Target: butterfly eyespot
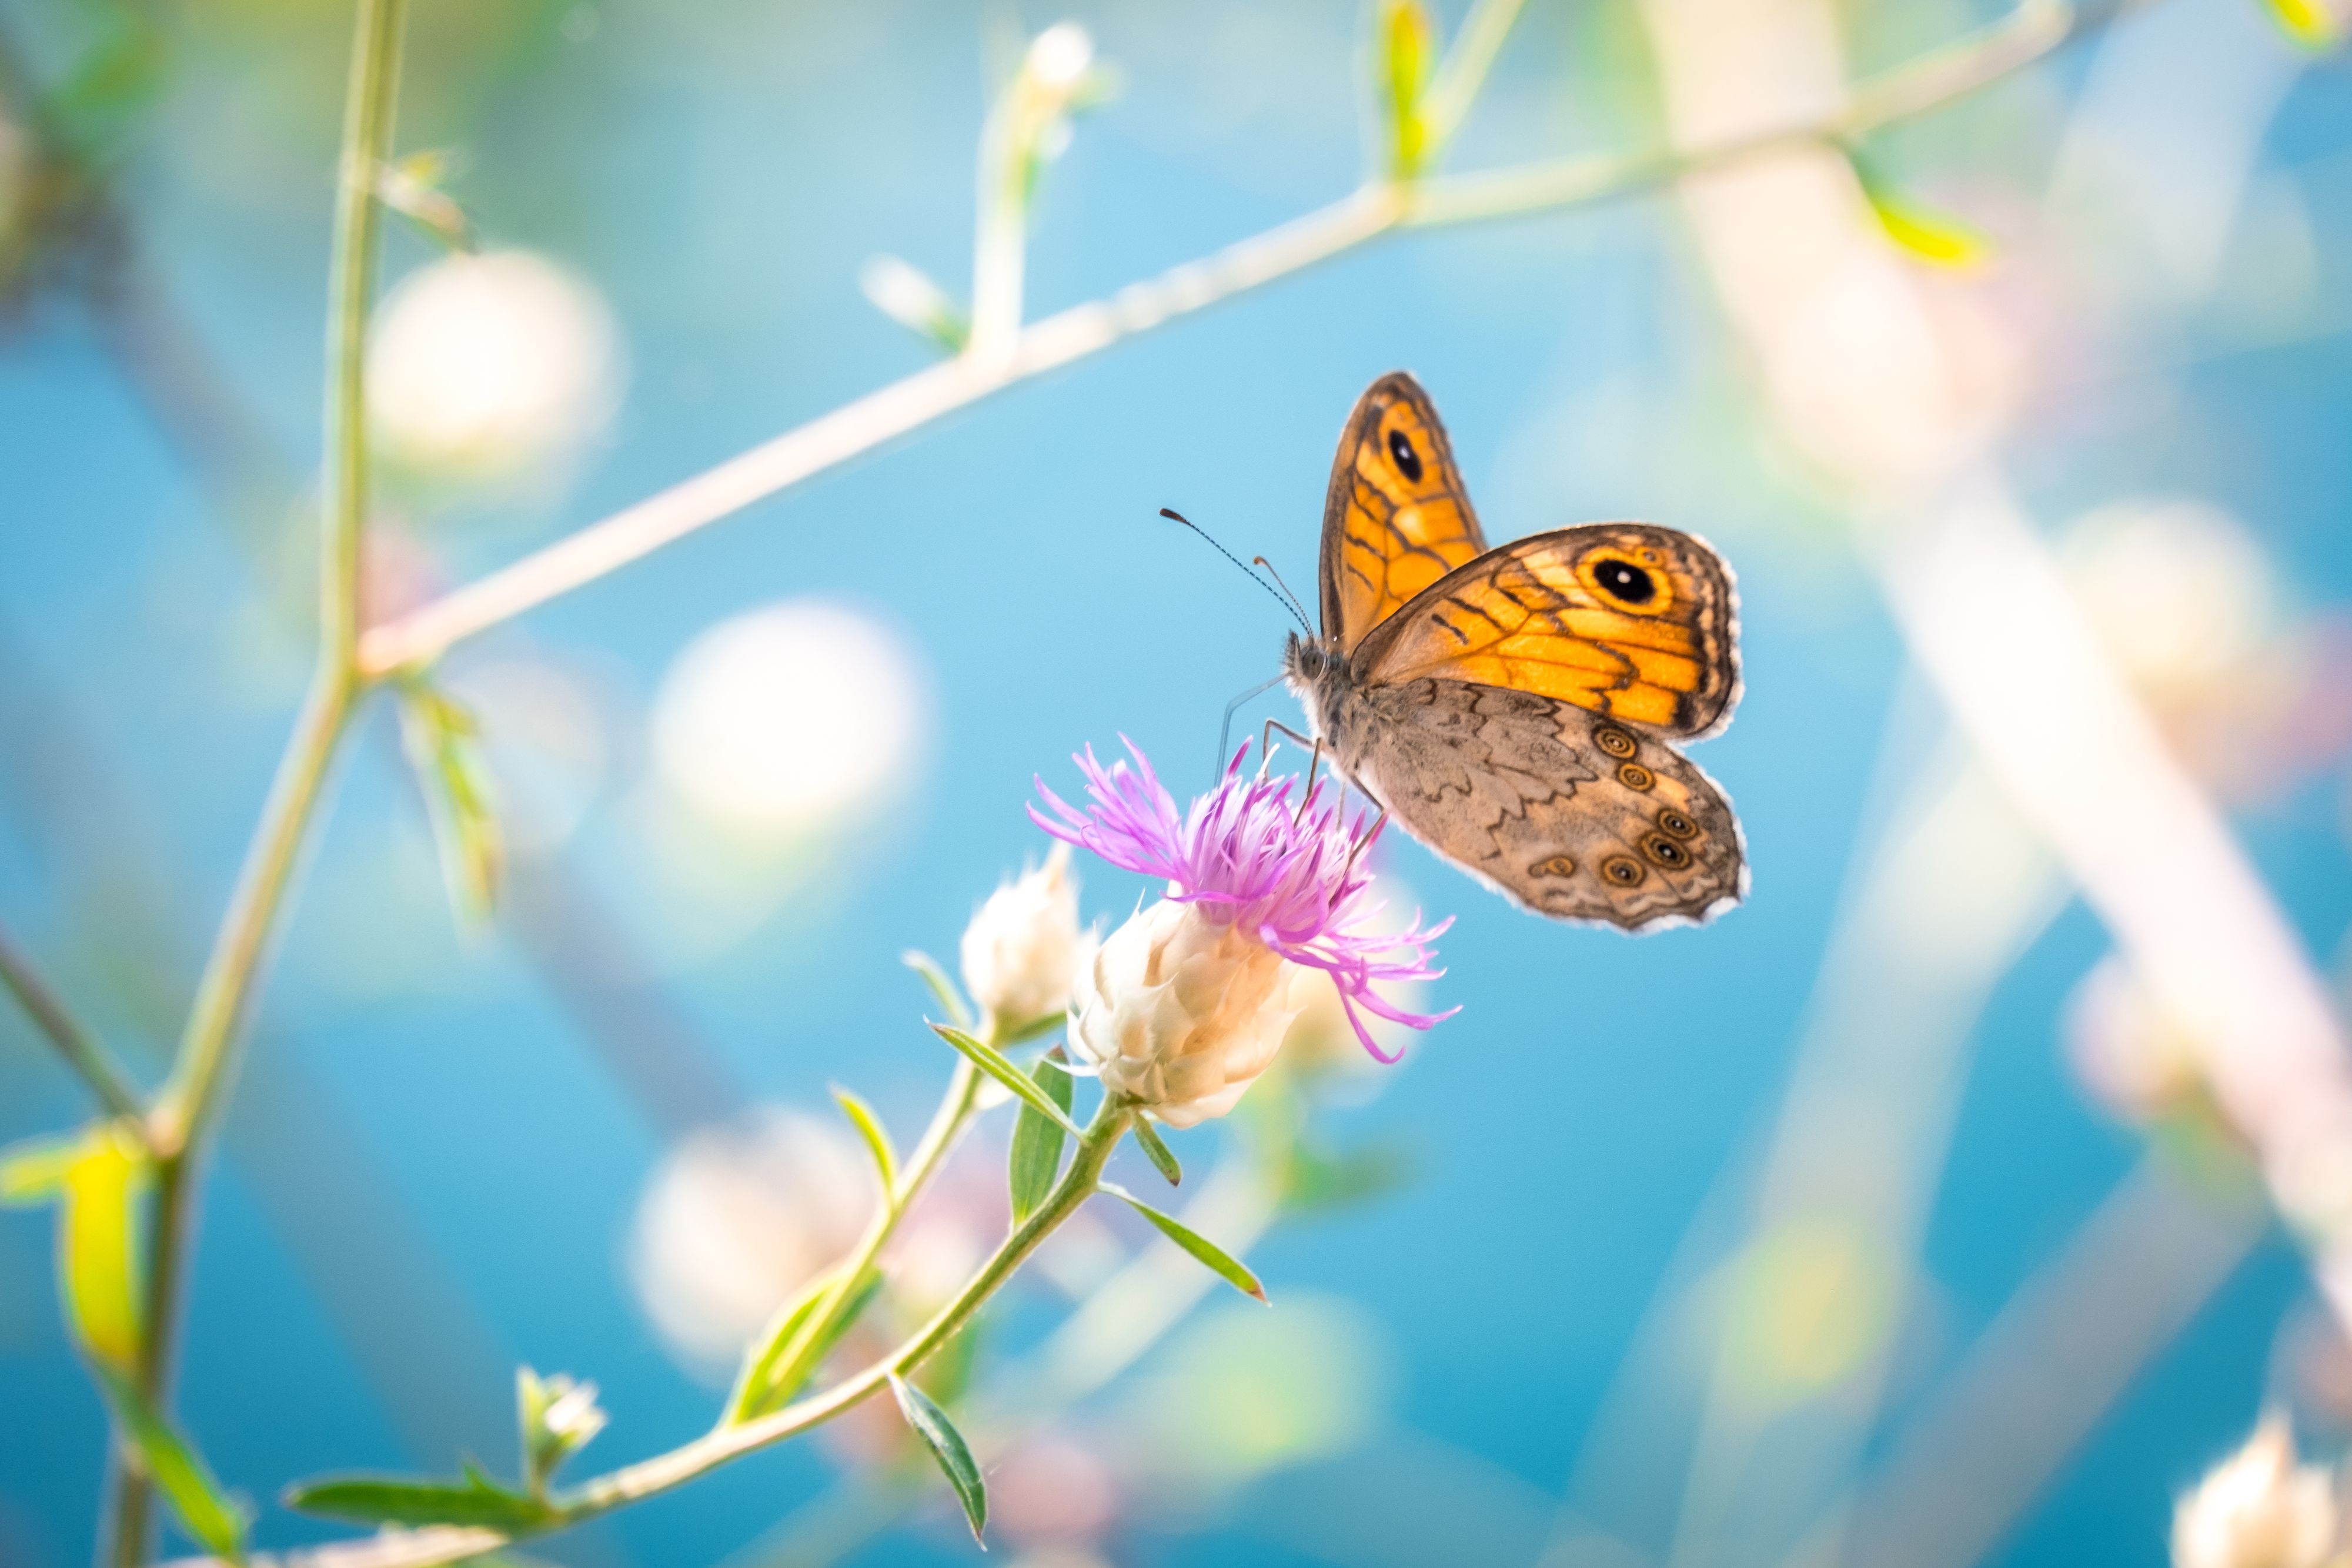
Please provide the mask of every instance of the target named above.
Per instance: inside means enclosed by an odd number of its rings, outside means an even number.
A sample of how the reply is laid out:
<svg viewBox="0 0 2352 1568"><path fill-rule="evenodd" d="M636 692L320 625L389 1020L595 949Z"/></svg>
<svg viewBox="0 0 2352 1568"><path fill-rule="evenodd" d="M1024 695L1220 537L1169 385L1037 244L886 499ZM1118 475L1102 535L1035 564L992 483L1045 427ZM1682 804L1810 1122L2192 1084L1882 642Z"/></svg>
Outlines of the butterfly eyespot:
<svg viewBox="0 0 2352 1568"><path fill-rule="evenodd" d="M1554 855L1533 863L1529 868L1529 875L1536 876L1566 877L1571 875L1576 868L1574 861L1567 855Z"/></svg>
<svg viewBox="0 0 2352 1568"><path fill-rule="evenodd" d="M1663 833L1654 832L1643 839L1641 845L1643 853L1655 863L1669 870L1684 870L1693 862L1691 854L1682 842Z"/></svg>
<svg viewBox="0 0 2352 1568"><path fill-rule="evenodd" d="M1596 727L1593 733L1594 743L1605 753L1619 759L1631 759L1638 752L1638 744L1628 732L1613 727L1604 726Z"/></svg>
<svg viewBox="0 0 2352 1568"><path fill-rule="evenodd" d="M1388 450L1392 461L1409 482L1418 484L1423 476L1424 469L1422 458L1404 431L1392 429L1387 434Z"/></svg>
<svg viewBox="0 0 2352 1568"><path fill-rule="evenodd" d="M1652 573L1631 561L1612 558L1601 559L1593 569L1593 580L1604 592L1623 602L1636 605L1647 603L1656 596L1657 583Z"/></svg>
<svg viewBox="0 0 2352 1568"><path fill-rule="evenodd" d="M1650 770L1637 763L1628 761L1622 764L1617 770L1617 777L1621 783L1630 789L1646 792L1654 786L1655 779Z"/></svg>
<svg viewBox="0 0 2352 1568"><path fill-rule="evenodd" d="M1601 872L1604 878L1611 883L1622 887L1631 887L1638 884L1646 878L1646 870L1640 862L1628 856L1612 856L1601 863Z"/></svg>
<svg viewBox="0 0 2352 1568"><path fill-rule="evenodd" d="M1655 819L1659 827L1677 839L1688 840L1696 837L1700 831L1696 823L1682 812L1670 808L1659 811Z"/></svg>

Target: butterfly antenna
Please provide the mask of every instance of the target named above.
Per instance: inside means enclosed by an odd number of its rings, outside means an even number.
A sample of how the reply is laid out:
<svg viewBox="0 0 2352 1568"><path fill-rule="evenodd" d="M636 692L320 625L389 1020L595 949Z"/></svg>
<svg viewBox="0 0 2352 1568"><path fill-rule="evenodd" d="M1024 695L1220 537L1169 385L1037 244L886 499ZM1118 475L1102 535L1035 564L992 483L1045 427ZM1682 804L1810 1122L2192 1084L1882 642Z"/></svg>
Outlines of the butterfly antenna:
<svg viewBox="0 0 2352 1568"><path fill-rule="evenodd" d="M1294 615L1299 620L1302 626L1307 626L1307 621L1302 602L1283 579L1268 559L1260 554L1253 558L1254 565L1264 568L1266 572L1281 589L1282 592L1289 601Z"/></svg>
<svg viewBox="0 0 2352 1568"><path fill-rule="evenodd" d="M1161 507L1159 515L1180 523L1205 540L1230 562L1242 570L1298 619L1311 640L1314 634L1304 616L1290 599L1286 599L1286 588L1279 592L1199 526L1171 508Z"/></svg>

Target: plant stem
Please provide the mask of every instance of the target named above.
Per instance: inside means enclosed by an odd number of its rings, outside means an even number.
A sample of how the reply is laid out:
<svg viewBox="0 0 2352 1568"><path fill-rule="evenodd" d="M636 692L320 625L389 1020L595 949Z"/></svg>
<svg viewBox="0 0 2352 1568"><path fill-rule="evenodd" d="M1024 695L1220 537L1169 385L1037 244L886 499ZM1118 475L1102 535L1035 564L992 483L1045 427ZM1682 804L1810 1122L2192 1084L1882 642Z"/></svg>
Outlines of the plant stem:
<svg viewBox="0 0 2352 1568"><path fill-rule="evenodd" d="M389 148L405 0L360 0L348 86L331 273L324 400L328 461L321 530L320 639L317 669L195 993L173 1072L151 1119L151 1142L156 1150L155 1193L147 1246L142 1338L134 1383L152 1406L165 1408L204 1154L233 1082L242 1042L242 1023L335 755L362 687L357 666L361 538L368 495L363 374L366 315L373 293L379 214L374 177ZM143 1471L124 1464L118 1434L110 1557L121 1568L144 1561L151 1533L152 1483Z"/></svg>
<svg viewBox="0 0 2352 1568"><path fill-rule="evenodd" d="M144 1109L136 1090L99 1038L79 1021L5 931L0 928L0 979L67 1064L84 1082L110 1115L121 1120L143 1140L145 1134Z"/></svg>
<svg viewBox="0 0 2352 1568"><path fill-rule="evenodd" d="M766 1381L768 1386L785 1390L799 1386L815 1368L809 1364L833 1339L838 1321L908 1212L956 1144L976 1111L982 1079L977 1066L960 1055L947 1091L924 1135L877 1206L876 1213L853 1252L837 1266L833 1281L779 1355ZM746 1398L756 1396L756 1389L740 1389L722 1416L722 1426L740 1423ZM984 1038L995 1045L1000 1031L992 1017L984 1024Z"/></svg>
<svg viewBox="0 0 2352 1568"><path fill-rule="evenodd" d="M1109 296L1037 320L1016 335L1008 352L986 357L967 353L897 382L649 497L363 634L360 662L369 678L430 661L456 643L607 575L748 506L1011 385L1103 350L1124 339L1317 265L1403 227L1423 228L1518 216L1590 204L1666 183L1698 170L1796 143L1849 139L1940 107L2016 72L2116 16L2125 5L2079 11L2057 0L2023 0L2006 20L1857 86L1844 112L1821 120L1714 147L1546 162L1480 174L1424 179L1407 186L1369 185L1314 213Z"/></svg>
<svg viewBox="0 0 2352 1568"><path fill-rule="evenodd" d="M885 1385L890 1375L908 1375L954 1337L1045 1239L1093 1195L1103 1168L1136 1113L1126 1102L1107 1097L1078 1143L1063 1178L1034 1212L1013 1232L956 1296L911 1338L876 1364L827 1391L756 1420L712 1432L676 1449L585 1483L557 1498L555 1529L570 1526L677 1487L731 1459L812 1428L846 1410Z"/></svg>

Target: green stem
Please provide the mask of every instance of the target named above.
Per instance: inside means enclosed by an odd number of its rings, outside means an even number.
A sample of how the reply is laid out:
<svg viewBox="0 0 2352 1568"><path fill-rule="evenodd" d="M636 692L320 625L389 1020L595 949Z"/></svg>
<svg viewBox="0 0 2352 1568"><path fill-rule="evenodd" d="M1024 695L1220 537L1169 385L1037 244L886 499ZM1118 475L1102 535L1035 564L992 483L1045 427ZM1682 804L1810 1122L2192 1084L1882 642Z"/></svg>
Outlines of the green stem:
<svg viewBox="0 0 2352 1568"><path fill-rule="evenodd" d="M684 1484L725 1462L816 1427L856 1405L885 1385L891 1375L908 1375L953 1338L1050 1234L1093 1195L1103 1168L1137 1113L1130 1103L1107 1097L1077 1145L1070 1165L1055 1189L929 1323L891 1354L830 1390L759 1419L717 1430L680 1448L584 1483L558 1498L549 1529L566 1528Z"/></svg>
<svg viewBox="0 0 2352 1568"><path fill-rule="evenodd" d="M144 1110L138 1092L97 1035L81 1024L5 932L0 929L0 979L70 1069L78 1074L108 1112L144 1138Z"/></svg>
<svg viewBox="0 0 2352 1568"><path fill-rule="evenodd" d="M362 687L358 666L360 554L368 489L363 378L366 319L373 287L380 207L375 196L376 173L389 152L405 0L360 0L348 84L331 272L324 399L328 457L322 523L319 664L197 988L173 1072L149 1124L157 1157L155 1196L147 1249L142 1343L134 1382L154 1408L165 1408L204 1153L233 1083L243 1039L242 1024L336 753ZM121 1568L144 1561L151 1533L152 1482L141 1470L123 1465L118 1434L110 1560Z"/></svg>
<svg viewBox="0 0 2352 1568"><path fill-rule="evenodd" d="M898 1172L896 1183L883 1197L872 1220L851 1255L837 1268L832 1281L761 1380L761 1388L790 1390L800 1386L815 1369L811 1364L834 1339L839 1319L911 1207L953 1148L976 1112L982 1075L970 1061L960 1057L946 1093L921 1141ZM739 1424L754 1412L761 1389L745 1385L737 1390L721 1419L725 1425ZM989 1043L996 1043L1000 1031L992 1016L983 1026Z"/></svg>

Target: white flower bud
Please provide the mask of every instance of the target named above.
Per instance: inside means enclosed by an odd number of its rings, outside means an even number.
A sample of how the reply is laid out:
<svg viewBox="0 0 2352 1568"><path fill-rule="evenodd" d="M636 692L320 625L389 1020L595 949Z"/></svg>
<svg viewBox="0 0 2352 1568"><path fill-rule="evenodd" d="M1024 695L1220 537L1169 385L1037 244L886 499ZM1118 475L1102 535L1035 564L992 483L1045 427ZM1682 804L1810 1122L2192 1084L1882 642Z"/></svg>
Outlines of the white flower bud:
<svg viewBox="0 0 2352 1568"><path fill-rule="evenodd" d="M1003 1023L1018 1025L1063 1010L1068 1004L1073 983L1087 958L1092 937L1079 927L1076 879L1071 874L1069 847L1058 843L1042 864L999 886L977 912L961 937L961 958L966 984L979 1006Z"/></svg>
<svg viewBox="0 0 2352 1568"><path fill-rule="evenodd" d="M2319 1466L2297 1466L2293 1437L2283 1416L2267 1416L2243 1448L2212 1469L2176 1507L2171 1545L2174 1568L2321 1568L2333 1560L2339 1536L2337 1502L2331 1476Z"/></svg>
<svg viewBox="0 0 2352 1568"><path fill-rule="evenodd" d="M1163 900L1137 914L1108 938L1079 977L1072 1003L1071 1048L1099 1071L1106 1090L1138 1099L1170 1126L1183 1128L1227 1113L1267 1066L1308 997L1307 973L1235 923L1218 921L1205 905Z"/></svg>

